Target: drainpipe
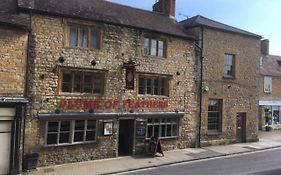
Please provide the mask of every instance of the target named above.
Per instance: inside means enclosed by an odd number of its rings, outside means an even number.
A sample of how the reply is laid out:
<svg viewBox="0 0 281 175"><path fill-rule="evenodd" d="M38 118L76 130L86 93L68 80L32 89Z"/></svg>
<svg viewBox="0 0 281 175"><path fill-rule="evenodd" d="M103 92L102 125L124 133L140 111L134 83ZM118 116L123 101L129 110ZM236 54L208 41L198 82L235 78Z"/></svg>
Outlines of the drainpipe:
<svg viewBox="0 0 281 175"><path fill-rule="evenodd" d="M203 57L204 59L203 52L203 45L204 35L203 33L204 29L201 25L200 30L200 38L201 40L199 44L195 44L196 48L200 50L199 54L200 60L200 70L199 87L199 111L198 118L199 116L198 126L197 147L201 148L201 131L202 115L202 96L203 78Z"/></svg>

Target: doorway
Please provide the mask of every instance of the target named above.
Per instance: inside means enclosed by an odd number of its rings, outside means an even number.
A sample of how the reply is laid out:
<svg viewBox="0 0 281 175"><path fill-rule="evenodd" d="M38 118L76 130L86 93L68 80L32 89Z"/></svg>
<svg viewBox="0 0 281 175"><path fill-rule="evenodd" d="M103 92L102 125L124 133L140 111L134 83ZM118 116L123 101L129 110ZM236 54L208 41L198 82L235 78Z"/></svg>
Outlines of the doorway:
<svg viewBox="0 0 281 175"><path fill-rule="evenodd" d="M237 112L237 117L236 132L236 142L241 143L247 142L246 141L246 113L244 112L239 112L238 114Z"/></svg>
<svg viewBox="0 0 281 175"><path fill-rule="evenodd" d="M118 156L126 156L131 155L133 154L134 138L134 128L135 120L133 119L123 119L119 120L119 131L118 148Z"/></svg>

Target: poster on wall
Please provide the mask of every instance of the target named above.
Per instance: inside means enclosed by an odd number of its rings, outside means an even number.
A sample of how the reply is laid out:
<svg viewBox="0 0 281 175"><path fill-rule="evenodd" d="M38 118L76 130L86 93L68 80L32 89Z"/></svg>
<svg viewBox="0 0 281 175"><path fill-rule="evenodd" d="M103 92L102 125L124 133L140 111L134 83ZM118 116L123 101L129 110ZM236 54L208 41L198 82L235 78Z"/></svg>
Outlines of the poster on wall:
<svg viewBox="0 0 281 175"><path fill-rule="evenodd" d="M142 120L138 119L140 120L136 120L136 137L139 138L145 138L146 136L146 128L147 122L146 120Z"/></svg>
<svg viewBox="0 0 281 175"><path fill-rule="evenodd" d="M112 135L113 131L113 122L111 121L109 122L104 122L104 134L105 136Z"/></svg>

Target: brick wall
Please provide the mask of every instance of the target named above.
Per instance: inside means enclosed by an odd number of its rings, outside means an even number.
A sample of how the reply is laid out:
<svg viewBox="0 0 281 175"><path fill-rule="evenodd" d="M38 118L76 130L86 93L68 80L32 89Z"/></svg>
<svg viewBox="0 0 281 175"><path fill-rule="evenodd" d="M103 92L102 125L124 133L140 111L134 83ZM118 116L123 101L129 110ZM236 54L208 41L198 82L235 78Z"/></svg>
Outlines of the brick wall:
<svg viewBox="0 0 281 175"><path fill-rule="evenodd" d="M168 100L169 104L168 108L164 109L136 109L135 112L173 112L177 110L185 112L185 116L181 119L180 134L180 138L164 140L162 141L165 150L194 146L195 137L196 121L195 117L197 110L195 78L195 61L194 50L192 42L163 35L156 35L166 39L167 43L167 58L153 58L143 55L144 34L155 35L155 34L133 29L104 24L99 24L102 28L102 46L100 50L75 49L68 48L64 46L64 23L65 19L34 15L32 18L31 56L34 61L29 67L30 78L29 79L30 86L29 97L31 101L28 114L26 121L26 129L25 148L26 153L35 152L40 152L40 165L46 165L106 158L116 156L117 142L117 129L118 121L114 120L114 130L112 136L106 136L98 135L97 143L82 145L51 147L45 147L44 135L45 131L45 122L37 120L37 113L52 113L58 108L60 99L108 99L157 100ZM63 95L58 92L59 78L59 73L51 71L61 55L65 58L64 66L74 67L84 69L93 69L93 67L90 62L95 59L97 63L94 69L102 70L106 70L105 94L101 97L86 95ZM122 67L123 63L128 61L130 58L139 64L136 69L137 73L152 73L158 75L169 75L171 78L169 90L169 97L145 96L138 96L136 86L134 90L125 90L125 72ZM122 108L120 109L104 109L95 112L129 112ZM143 150L147 143L143 142L136 143L137 150ZM82 108L75 112L84 112ZM73 110L66 110L63 112L69 112Z"/></svg>
<svg viewBox="0 0 281 175"><path fill-rule="evenodd" d="M13 29L14 28L9 28L1 27L0 30L0 72L0 96L23 96L24 93L26 69L25 69L27 57L26 54L27 42L28 38L27 36L27 32Z"/></svg>
<svg viewBox="0 0 281 175"><path fill-rule="evenodd" d="M270 93L265 93L264 90L264 76L260 75L259 86L259 97L261 100L264 99L270 100L279 99L280 101L281 97L281 90L280 92L281 86L281 77L279 77L273 76L272 79L272 92Z"/></svg>

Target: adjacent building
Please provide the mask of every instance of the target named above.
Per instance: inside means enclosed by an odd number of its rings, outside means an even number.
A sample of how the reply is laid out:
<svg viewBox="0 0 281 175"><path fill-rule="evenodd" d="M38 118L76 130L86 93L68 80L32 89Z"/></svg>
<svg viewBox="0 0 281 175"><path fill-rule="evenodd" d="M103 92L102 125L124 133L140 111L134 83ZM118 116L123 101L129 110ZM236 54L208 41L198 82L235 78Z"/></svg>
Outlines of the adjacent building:
<svg viewBox="0 0 281 175"><path fill-rule="evenodd" d="M261 49L260 72L260 78L259 95L260 99L259 101L260 109L259 107L260 112L259 119L259 129L263 130L266 125L268 125L275 129L280 128L281 124L281 94L280 90L281 86L281 56L271 55L269 53L269 40L266 39L261 41Z"/></svg>
<svg viewBox="0 0 281 175"><path fill-rule="evenodd" d="M181 22L186 30L192 32L198 38L198 44L197 48L198 54L201 59L201 76L202 82L201 87L200 112L201 121L200 134L201 145L208 145L228 143L258 141L258 99L259 86L258 82L259 70L260 46L260 36L240 29L217 22L202 16L196 16Z"/></svg>
<svg viewBox="0 0 281 175"><path fill-rule="evenodd" d="M0 10L0 83L0 174L16 173L20 170L22 144L23 122L25 114L25 104L27 103L26 92L26 81L25 83L26 75L27 56L28 36L29 22L27 17L23 15L18 15L15 11L15 6L12 5L10 1L6 0L1 1Z"/></svg>

